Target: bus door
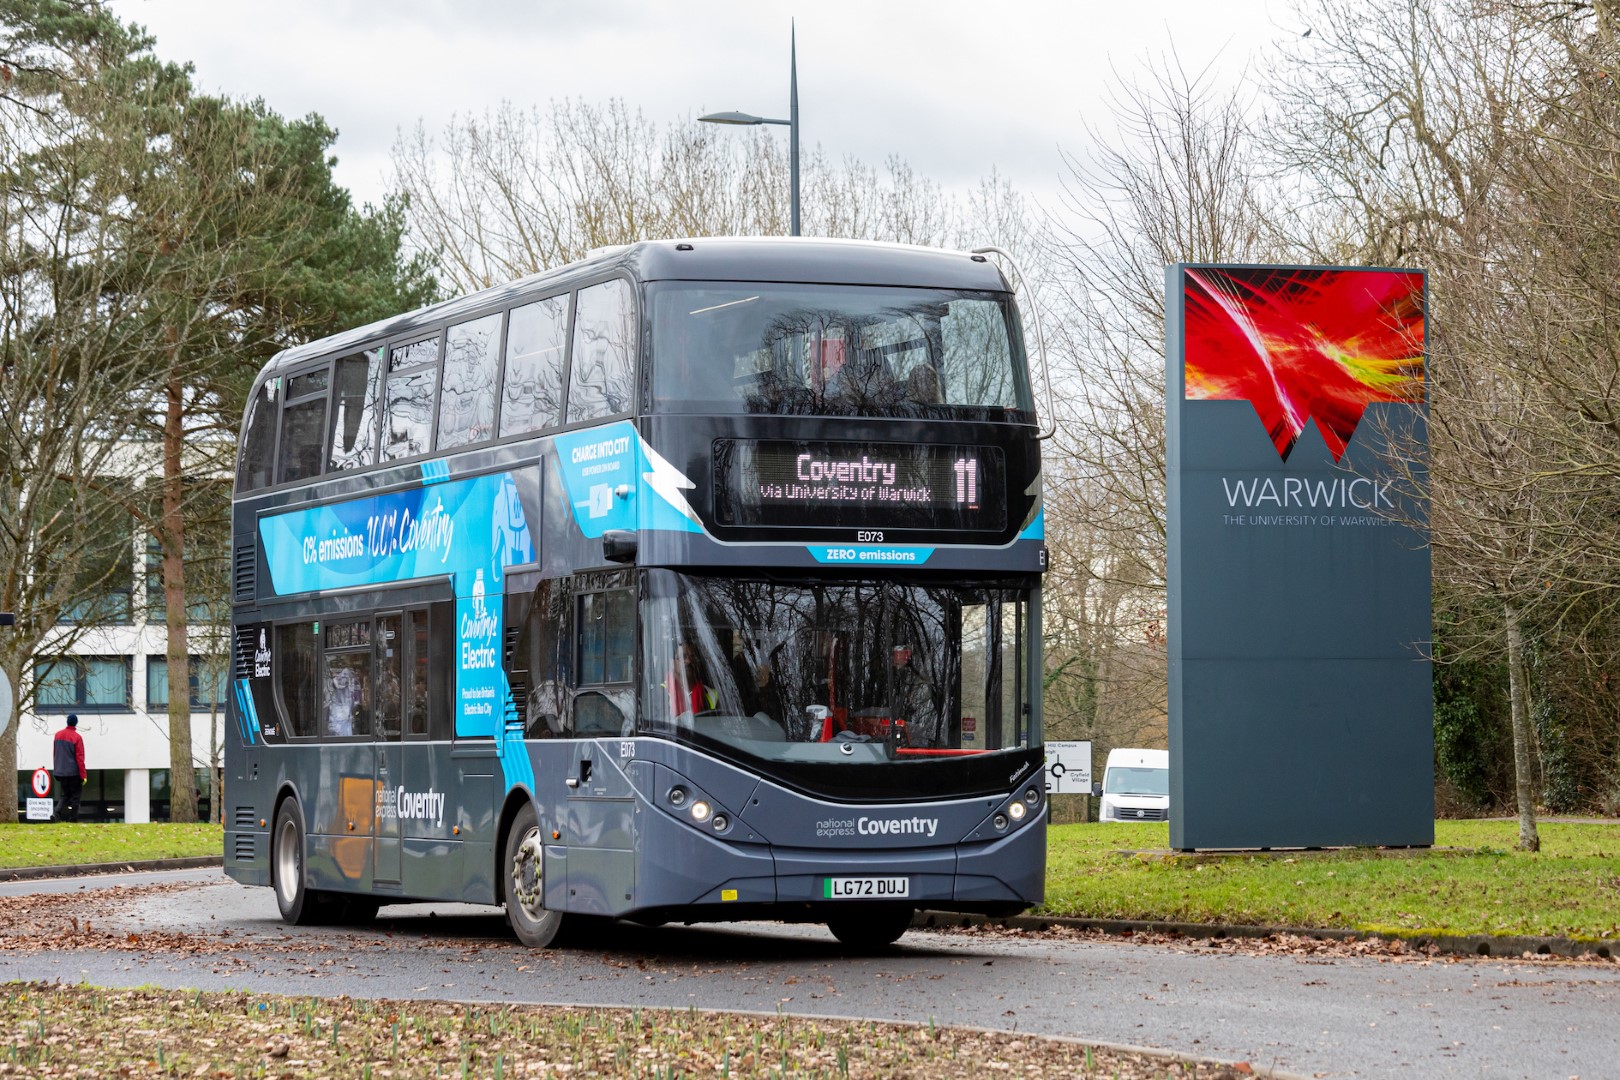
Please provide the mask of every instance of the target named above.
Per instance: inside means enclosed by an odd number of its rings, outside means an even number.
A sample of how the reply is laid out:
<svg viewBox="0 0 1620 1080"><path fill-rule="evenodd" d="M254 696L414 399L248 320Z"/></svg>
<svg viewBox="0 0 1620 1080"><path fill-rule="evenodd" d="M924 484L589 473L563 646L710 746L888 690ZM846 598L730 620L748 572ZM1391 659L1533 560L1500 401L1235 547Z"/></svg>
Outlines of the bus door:
<svg viewBox="0 0 1620 1080"><path fill-rule="evenodd" d="M633 687L636 606L632 578L625 572L579 575L575 580L576 611L575 640L576 644L575 685L568 724L575 739L567 775L568 910L607 915L619 914L629 906L634 894L634 830L635 792L625 772L625 737L632 733L636 702Z"/></svg>
<svg viewBox="0 0 1620 1080"><path fill-rule="evenodd" d="M397 793L408 784L403 741L406 668L403 663L407 643L401 612L378 615L374 637L376 773L375 855L374 878L378 882L397 883L401 881L402 859L402 821Z"/></svg>

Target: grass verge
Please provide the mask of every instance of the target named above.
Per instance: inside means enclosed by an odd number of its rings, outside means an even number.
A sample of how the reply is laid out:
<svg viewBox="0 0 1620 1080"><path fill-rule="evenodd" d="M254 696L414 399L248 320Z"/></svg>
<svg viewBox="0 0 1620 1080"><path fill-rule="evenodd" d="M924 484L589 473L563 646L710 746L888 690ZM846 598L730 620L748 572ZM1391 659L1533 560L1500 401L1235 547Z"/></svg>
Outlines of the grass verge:
<svg viewBox="0 0 1620 1080"><path fill-rule="evenodd" d="M1438 821L1435 848L1427 851L1338 850L1334 851L1180 855L1168 853L1168 825L1092 824L1054 826L1049 833L1045 914L1074 917L1274 925L1422 933L1556 936L1583 939L1620 937L1620 824L1541 823L1542 851L1532 854L1515 851L1516 823L1509 821ZM222 837L219 825L0 824L0 868L118 862L221 853Z"/></svg>
<svg viewBox="0 0 1620 1080"><path fill-rule="evenodd" d="M45 824L0 824L0 868L116 863L191 856L220 856L223 848L222 826L215 824L114 824L61 822Z"/></svg>
<svg viewBox="0 0 1620 1080"><path fill-rule="evenodd" d="M363 1078L614 1076L751 1076L981 1078L987 1075L1143 1078L1214 1078L1227 1073L1221 1067L1111 1051L1053 1040L938 1027L650 1010L617 1010L280 997L275 995L10 983L0 988L0 1074L46 1077L144 1075L228 1078L354 1077Z"/></svg>
<svg viewBox="0 0 1620 1080"><path fill-rule="evenodd" d="M1541 823L1541 852L1516 852L1517 827L1515 822L1438 821L1435 848L1428 851L1337 850L1333 851L1181 855L1168 852L1168 825L1095 824L1056 826L1050 831L1045 914L1074 917L1228 923L1420 933L1554 936L1578 939L1620 938L1620 824Z"/></svg>

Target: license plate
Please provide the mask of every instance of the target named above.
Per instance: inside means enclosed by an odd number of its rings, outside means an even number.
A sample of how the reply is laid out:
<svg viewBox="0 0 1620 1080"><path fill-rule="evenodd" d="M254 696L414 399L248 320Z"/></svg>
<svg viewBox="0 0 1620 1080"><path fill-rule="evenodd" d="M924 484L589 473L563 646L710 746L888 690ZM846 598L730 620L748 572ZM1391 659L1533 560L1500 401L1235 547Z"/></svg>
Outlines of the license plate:
<svg viewBox="0 0 1620 1080"><path fill-rule="evenodd" d="M886 899L905 898L909 896L909 878L903 877L879 878L863 877L824 878L823 896L827 899Z"/></svg>

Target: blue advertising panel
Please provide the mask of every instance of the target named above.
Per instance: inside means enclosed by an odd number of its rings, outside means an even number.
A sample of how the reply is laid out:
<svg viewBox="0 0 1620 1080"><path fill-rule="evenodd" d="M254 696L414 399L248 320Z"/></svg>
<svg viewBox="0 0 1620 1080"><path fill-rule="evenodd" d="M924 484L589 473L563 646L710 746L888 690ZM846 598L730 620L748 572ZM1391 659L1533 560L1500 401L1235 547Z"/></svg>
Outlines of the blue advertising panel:
<svg viewBox="0 0 1620 1080"><path fill-rule="evenodd" d="M501 737L510 690L502 662L504 569L534 561L533 535L510 472L463 479L429 482L420 487L266 516L259 521L260 540L275 594L286 595L449 576L456 599L456 672L455 731L459 737ZM529 772L523 755L503 753L509 782Z"/></svg>

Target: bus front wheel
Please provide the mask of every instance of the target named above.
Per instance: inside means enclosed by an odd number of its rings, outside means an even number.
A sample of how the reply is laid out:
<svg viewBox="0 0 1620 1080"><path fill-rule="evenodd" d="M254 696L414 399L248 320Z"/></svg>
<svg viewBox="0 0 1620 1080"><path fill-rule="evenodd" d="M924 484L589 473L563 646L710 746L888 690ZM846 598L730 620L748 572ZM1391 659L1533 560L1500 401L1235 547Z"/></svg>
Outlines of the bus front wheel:
<svg viewBox="0 0 1620 1080"><path fill-rule="evenodd" d="M887 906L856 911L826 920L828 929L847 948L859 951L869 951L884 948L894 943L910 928L914 909L905 906L891 907Z"/></svg>
<svg viewBox="0 0 1620 1080"><path fill-rule="evenodd" d="M305 828L301 809L296 799L288 798L278 811L272 837L272 870L274 890L281 916L286 923L293 925L310 925L322 922L326 914L326 902L323 896L308 887L305 878Z"/></svg>
<svg viewBox="0 0 1620 1080"><path fill-rule="evenodd" d="M522 807L514 821L506 841L504 902L508 918L516 935L523 944L533 948L546 948L557 942L563 926L563 912L544 908L544 843L533 804Z"/></svg>

